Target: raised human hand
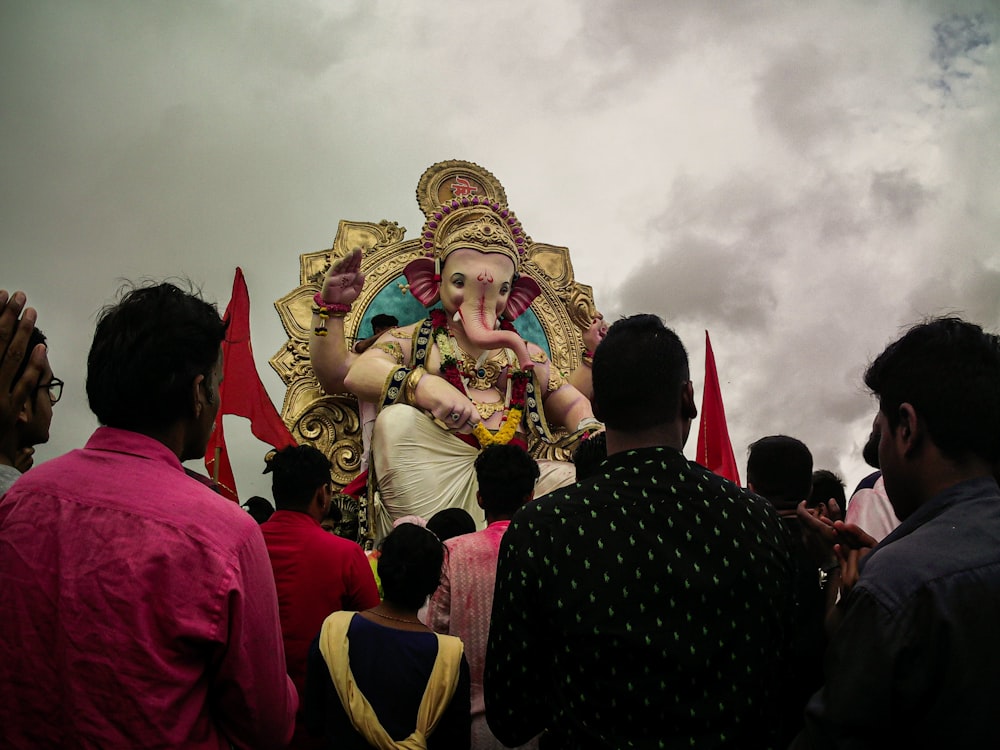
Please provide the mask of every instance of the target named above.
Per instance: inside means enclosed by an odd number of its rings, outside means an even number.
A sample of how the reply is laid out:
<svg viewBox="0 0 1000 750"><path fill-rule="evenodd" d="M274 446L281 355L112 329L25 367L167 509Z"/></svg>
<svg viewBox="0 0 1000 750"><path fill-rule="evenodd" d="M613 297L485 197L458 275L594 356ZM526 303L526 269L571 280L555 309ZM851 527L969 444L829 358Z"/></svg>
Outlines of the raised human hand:
<svg viewBox="0 0 1000 750"><path fill-rule="evenodd" d="M359 296L364 284L365 276L361 271L362 252L360 248L354 248L346 255L333 262L328 270L322 286L321 297L325 302L333 304L352 304Z"/></svg>
<svg viewBox="0 0 1000 750"><path fill-rule="evenodd" d="M39 344L30 352L25 351L37 317L34 308L25 308L26 296L19 291L10 296L6 290L0 290L0 436L12 429L31 391L41 376L45 359L45 345ZM19 366L25 357L30 357L23 373L15 383L15 375Z"/></svg>
<svg viewBox="0 0 1000 750"><path fill-rule="evenodd" d="M592 355L597 347L607 334L608 326L604 319L603 315L599 311L592 320L590 326L583 334L583 341L587 351Z"/></svg>
<svg viewBox="0 0 1000 750"><path fill-rule="evenodd" d="M838 520L834 525L837 533L838 543L834 545L834 551L840 564L841 578L841 597L846 596L856 583L859 577L859 569L860 561L871 552L872 548L877 544L877 540L855 524L847 524Z"/></svg>
<svg viewBox="0 0 1000 750"><path fill-rule="evenodd" d="M838 540L834 522L822 513L818 507L808 507L805 501L801 501L796 509L796 516L801 524L805 546L817 567L829 564L834 555L834 547Z"/></svg>
<svg viewBox="0 0 1000 750"><path fill-rule="evenodd" d="M852 549L864 550L873 548L878 542L877 540L856 524L837 521L833 524L836 532L838 543Z"/></svg>
<svg viewBox="0 0 1000 750"><path fill-rule="evenodd" d="M479 413L469 398L441 376L426 373L418 382L414 393L415 401L414 406L428 412L442 428L463 433L470 433L481 420Z"/></svg>

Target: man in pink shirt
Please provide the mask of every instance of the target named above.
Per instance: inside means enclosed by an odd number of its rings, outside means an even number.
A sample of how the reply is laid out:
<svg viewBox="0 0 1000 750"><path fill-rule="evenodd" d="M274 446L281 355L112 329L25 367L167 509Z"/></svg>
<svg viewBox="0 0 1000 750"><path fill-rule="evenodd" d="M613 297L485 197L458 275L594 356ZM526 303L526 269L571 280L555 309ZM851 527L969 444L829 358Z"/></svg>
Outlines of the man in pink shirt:
<svg viewBox="0 0 1000 750"><path fill-rule="evenodd" d="M198 748L282 748L291 737L298 696L286 673L276 596L267 553L257 524L241 509L185 474L181 461L202 456L218 410L224 325L215 308L170 283L134 289L101 314L88 359L87 394L100 425L85 447L31 469L0 501L0 744L5 747Z"/></svg>
<svg viewBox="0 0 1000 750"><path fill-rule="evenodd" d="M309 647L319 633L325 619L336 610L362 611L377 606L380 600L372 571L364 552L358 544L325 531L320 524L332 500L330 462L322 452L310 445L289 446L269 457L265 473L272 473L272 490L277 510L261 527L275 578L288 673L294 682L303 706L307 702L304 695ZM322 746L307 734L303 713L300 709L296 722L296 729L291 748L309 748Z"/></svg>
<svg viewBox="0 0 1000 750"><path fill-rule="evenodd" d="M500 543L514 513L532 499L535 482L539 475L538 465L522 448L510 444L487 446L476 459L475 466L479 487L477 499L486 516L487 528L481 531L452 538L445 542L446 553L440 586L430 599L427 624L436 632L460 637L464 644L471 677L472 750L499 749L505 747L491 733L486 722L483 692L483 677ZM534 741L522 747L536 747Z"/></svg>

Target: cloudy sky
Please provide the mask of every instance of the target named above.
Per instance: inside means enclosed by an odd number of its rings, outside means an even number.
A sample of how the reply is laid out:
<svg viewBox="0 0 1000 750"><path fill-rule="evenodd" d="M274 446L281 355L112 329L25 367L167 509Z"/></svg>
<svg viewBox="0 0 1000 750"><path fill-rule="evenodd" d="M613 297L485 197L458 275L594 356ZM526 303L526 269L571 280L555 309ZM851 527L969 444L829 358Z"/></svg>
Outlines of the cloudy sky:
<svg viewBox="0 0 1000 750"><path fill-rule="evenodd" d="M414 236L423 221L413 195L423 169L442 159L474 160L496 174L527 231L537 241L570 247L578 280L591 284L607 317L649 311L663 316L687 343L700 401L706 328L711 334L740 472L748 443L764 434L791 433L812 447L817 466L840 470L851 486L866 473L859 456L875 407L859 381L866 362L905 327L928 315L955 311L993 330L1000 329L1000 56L1000 7L995 0L831 0L772 2L510 0L501 4L360 0L98 2L85 0L0 3L0 287L25 290L51 343L50 361L68 386L40 461L82 445L96 424L84 394L85 361L98 309L113 300L122 279L188 277L224 310L237 264L243 267L251 296L253 344L260 374L279 408L285 390L267 362L286 338L272 303L298 285L298 254L329 248L340 220L396 220ZM239 417L225 421L241 495L270 493L259 474L264 450Z"/></svg>

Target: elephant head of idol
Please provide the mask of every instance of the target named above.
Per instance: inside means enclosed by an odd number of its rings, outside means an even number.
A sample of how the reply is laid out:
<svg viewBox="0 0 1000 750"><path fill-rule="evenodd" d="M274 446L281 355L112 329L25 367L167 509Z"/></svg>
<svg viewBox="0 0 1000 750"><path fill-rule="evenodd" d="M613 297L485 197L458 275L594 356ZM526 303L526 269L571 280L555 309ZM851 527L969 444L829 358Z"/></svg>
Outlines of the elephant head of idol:
<svg viewBox="0 0 1000 750"><path fill-rule="evenodd" d="M431 307L440 300L449 320L459 324L470 342L483 350L509 348L515 353L523 370L533 366L525 343L509 323L523 313L540 293L540 288L534 280L518 273L528 240L514 214L501 204L474 197L445 203L433 212L424 227L421 240L427 255L408 264L404 271L411 292L424 306Z"/></svg>

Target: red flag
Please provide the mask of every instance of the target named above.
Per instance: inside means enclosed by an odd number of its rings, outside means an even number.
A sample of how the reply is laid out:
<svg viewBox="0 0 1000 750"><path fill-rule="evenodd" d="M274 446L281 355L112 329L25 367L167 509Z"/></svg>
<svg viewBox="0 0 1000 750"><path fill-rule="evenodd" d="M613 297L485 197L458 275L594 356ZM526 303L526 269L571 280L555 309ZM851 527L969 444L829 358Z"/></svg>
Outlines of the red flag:
<svg viewBox="0 0 1000 750"><path fill-rule="evenodd" d="M228 324L226 338L222 345L223 359L223 380L220 386L220 405L213 432L208 444L205 457L206 468L219 484L224 494L238 502L234 478L226 447L223 426L223 415L230 414L244 417L250 420L251 432L259 439L279 449L296 443L271 401L259 377L252 355L249 319L250 301L242 270L237 266L233 287L232 297L224 317ZM218 467L214 467L217 448L219 452Z"/></svg>
<svg viewBox="0 0 1000 750"><path fill-rule="evenodd" d="M697 462L717 474L739 485L740 481L736 462L729 435L715 360L708 332L706 331L705 376L699 434L697 444Z"/></svg>

